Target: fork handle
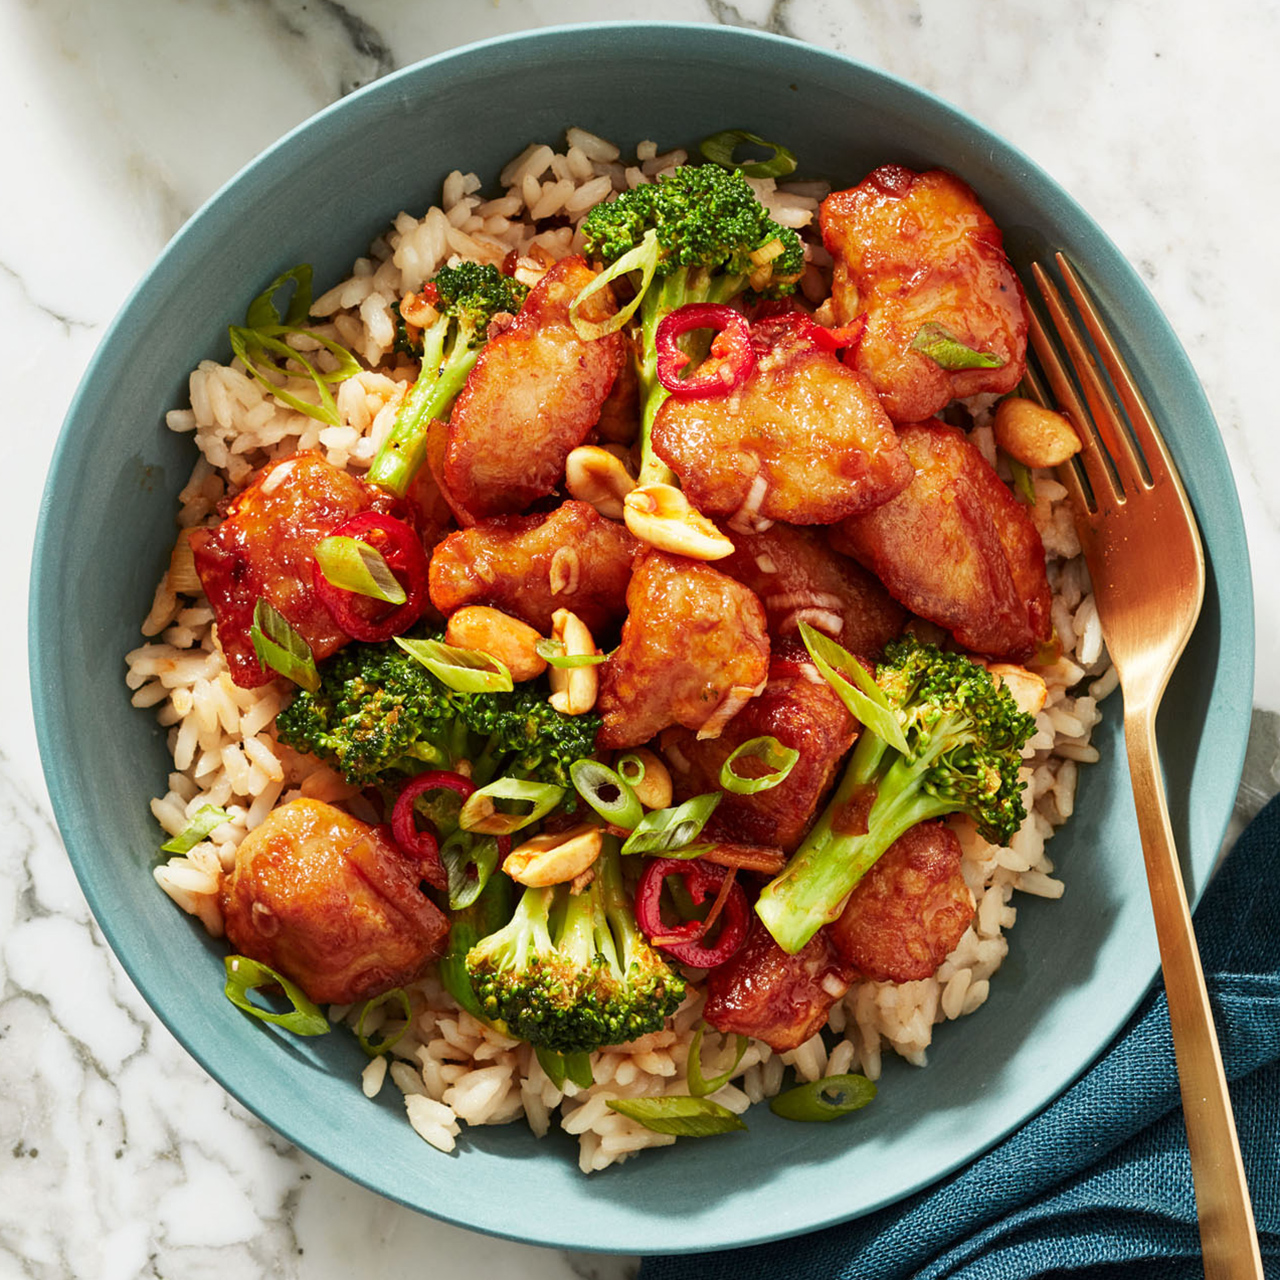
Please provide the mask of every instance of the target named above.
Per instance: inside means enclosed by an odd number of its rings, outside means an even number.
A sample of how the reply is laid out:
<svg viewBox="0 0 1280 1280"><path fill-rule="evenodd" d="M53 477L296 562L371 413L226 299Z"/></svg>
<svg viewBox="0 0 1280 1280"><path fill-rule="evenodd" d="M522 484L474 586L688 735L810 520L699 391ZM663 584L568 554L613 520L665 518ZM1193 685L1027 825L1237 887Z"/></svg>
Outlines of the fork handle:
<svg viewBox="0 0 1280 1280"><path fill-rule="evenodd" d="M1206 1280L1264 1280L1252 1209L1227 1084L1169 817L1155 739L1155 706L1126 709L1125 734L1139 829L1148 878L1166 992L1189 1147Z"/></svg>

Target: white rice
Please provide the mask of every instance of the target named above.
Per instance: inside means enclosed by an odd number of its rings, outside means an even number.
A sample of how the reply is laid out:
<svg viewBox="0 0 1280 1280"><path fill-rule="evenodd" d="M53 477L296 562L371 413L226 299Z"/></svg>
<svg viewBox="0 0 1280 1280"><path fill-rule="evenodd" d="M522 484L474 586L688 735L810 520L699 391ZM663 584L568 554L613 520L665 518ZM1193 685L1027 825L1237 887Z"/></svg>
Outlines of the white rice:
<svg viewBox="0 0 1280 1280"><path fill-rule="evenodd" d="M416 216L402 211L347 278L319 296L312 307L317 332L352 349L371 367L336 388L339 427L323 424L286 406L240 365L203 361L189 378L190 407L168 413L169 429L192 435L200 457L180 497L179 529L215 522L217 504L267 463L301 450L317 450L333 464L359 472L368 468L413 374L387 360L396 335L392 304L430 279L454 254L498 263L512 250L556 260L582 247L577 223L598 200L685 163L688 154L642 142L630 167L612 143L572 127L563 151L535 142L502 169L500 197L482 200L479 176L455 170L444 182L441 205ZM985 1002L1017 916L1014 892L1055 899L1065 890L1046 851L1048 838L1072 813L1079 764L1098 759L1089 738L1100 717L1096 703L1116 688L1064 490L1048 473L1036 473L1034 517L1048 555L1054 624L1065 650L1052 666L1039 669L1049 692L1025 755L1027 820L1006 849L989 846L964 820L954 823L963 847L963 871L978 906L970 927L932 978L905 984L857 982L833 1008L827 1032L782 1055L752 1041L732 1079L714 1098L737 1113L780 1090L787 1067L802 1081L855 1070L878 1080L886 1049L923 1067L936 1025L973 1013ZM275 741L273 719L284 703L274 687L244 690L231 682L205 598L177 590L166 572L142 630L148 641L126 656L133 706L155 708L176 766L151 810L164 831L176 835L205 804L225 808L231 818L187 854L170 858L153 873L162 889L217 937L224 931L217 900L220 875L233 866L236 846L276 805L303 796L344 804L363 817L358 790L323 764ZM412 1018L392 1053L364 1068L361 1087L372 1098L391 1080L404 1096L408 1121L428 1144L452 1152L463 1125L503 1123L522 1117L540 1137L554 1124L579 1138L579 1164L587 1173L649 1148L674 1142L609 1109L610 1099L688 1093L686 1059L704 997L693 990L665 1030L593 1055L593 1087L553 1086L529 1046L501 1035L460 1010L433 976L411 989ZM813 222L825 187L754 179L752 184L777 221L800 230ZM829 255L810 244L804 291L816 301L829 291ZM732 1049L707 1035L705 1074L729 1069ZM979 425L972 436L991 461L997 458L989 425ZM322 368L333 368L333 357L313 341L298 341ZM359 1011L334 1009L329 1016L354 1024ZM539 228L537 220L554 216L568 225Z"/></svg>

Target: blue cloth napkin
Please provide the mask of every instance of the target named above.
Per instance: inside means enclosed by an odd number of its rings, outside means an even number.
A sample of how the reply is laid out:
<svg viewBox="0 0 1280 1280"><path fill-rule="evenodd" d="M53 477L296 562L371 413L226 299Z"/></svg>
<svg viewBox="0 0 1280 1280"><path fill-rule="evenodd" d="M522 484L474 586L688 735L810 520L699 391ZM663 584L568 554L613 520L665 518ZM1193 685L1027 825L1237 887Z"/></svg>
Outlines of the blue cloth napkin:
<svg viewBox="0 0 1280 1280"><path fill-rule="evenodd" d="M1093 1068L1057 1101L991 1152L924 1192L865 1218L788 1241L719 1253L644 1259L639 1280L856 1280L906 1279L1026 1280L1030 1277L1079 1275L1122 1280L1189 1280L1203 1277L1193 1191L1163 984L1151 992L1127 1028ZM1210 886L1196 915L1197 932L1228 1077L1268 1277L1280 1278L1280 796L1250 824Z"/></svg>

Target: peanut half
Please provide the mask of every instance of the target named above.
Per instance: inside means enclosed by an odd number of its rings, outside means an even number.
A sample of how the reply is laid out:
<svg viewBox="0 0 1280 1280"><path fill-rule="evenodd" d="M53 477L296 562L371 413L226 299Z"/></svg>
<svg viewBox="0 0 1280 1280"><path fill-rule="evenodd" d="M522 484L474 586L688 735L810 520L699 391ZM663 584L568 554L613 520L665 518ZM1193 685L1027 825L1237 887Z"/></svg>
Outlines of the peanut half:
<svg viewBox="0 0 1280 1280"><path fill-rule="evenodd" d="M591 710L595 704L598 691L598 673L594 665L565 668L551 667L549 674L551 690L550 703L558 711L567 715L580 715ZM555 610L552 619L552 640L562 645L565 656L595 656L598 652L590 631L577 615L568 610Z"/></svg>
<svg viewBox="0 0 1280 1280"><path fill-rule="evenodd" d="M546 669L547 663L535 650L542 637L534 628L496 609L485 606L466 606L457 610L449 617L445 637L447 643L459 648L486 653L504 664L510 672L513 680L518 683L536 678Z"/></svg>
<svg viewBox="0 0 1280 1280"><path fill-rule="evenodd" d="M528 887L543 888L574 880L594 864L602 848L603 830L593 823L583 823L564 831L541 834L525 842L512 851L503 862L503 871L512 879Z"/></svg>
<svg viewBox="0 0 1280 1280"><path fill-rule="evenodd" d="M590 504L603 516L615 520L623 520L625 497L636 487L636 483L619 456L609 450L598 446L581 446L571 451L566 461L565 484L570 494L576 499Z"/></svg>
<svg viewBox="0 0 1280 1280"><path fill-rule="evenodd" d="M1082 446L1070 421L1062 415L1023 397L1010 396L1000 402L995 412L994 431L996 443L1005 452L1025 466L1037 468L1058 466L1076 454Z"/></svg>
<svg viewBox="0 0 1280 1280"><path fill-rule="evenodd" d="M635 488L624 498L624 517L627 528L636 537L660 550L704 561L721 559L733 553L734 545L704 516L691 506L684 494L672 485L653 483Z"/></svg>

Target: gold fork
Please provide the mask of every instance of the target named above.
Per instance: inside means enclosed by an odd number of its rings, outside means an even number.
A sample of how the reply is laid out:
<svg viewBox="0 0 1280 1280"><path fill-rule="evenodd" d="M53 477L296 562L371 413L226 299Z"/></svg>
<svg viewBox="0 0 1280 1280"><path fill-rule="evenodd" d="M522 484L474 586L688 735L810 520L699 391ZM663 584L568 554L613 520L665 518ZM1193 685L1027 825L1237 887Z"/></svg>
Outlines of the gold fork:
<svg viewBox="0 0 1280 1280"><path fill-rule="evenodd" d="M1087 413L1054 346L1031 308L1031 342L1057 405L1071 420L1081 440L1080 470L1069 461L1058 472L1067 489L1092 582L1099 622L1123 692L1125 739L1166 991L1189 1146L1205 1270L1208 1280L1263 1279L1261 1256L1227 1086L1168 813L1155 739L1156 713L1165 687L1199 616L1205 585L1204 557L1194 515L1175 466L1140 390L1070 262L1059 252L1056 265L1121 403L1117 405L1079 328L1049 275L1039 263L1031 265L1034 279L1087 402ZM1043 402L1047 399L1032 377L1031 385Z"/></svg>

